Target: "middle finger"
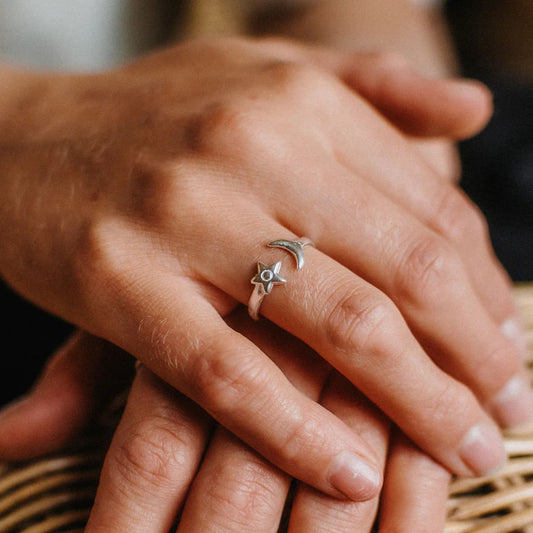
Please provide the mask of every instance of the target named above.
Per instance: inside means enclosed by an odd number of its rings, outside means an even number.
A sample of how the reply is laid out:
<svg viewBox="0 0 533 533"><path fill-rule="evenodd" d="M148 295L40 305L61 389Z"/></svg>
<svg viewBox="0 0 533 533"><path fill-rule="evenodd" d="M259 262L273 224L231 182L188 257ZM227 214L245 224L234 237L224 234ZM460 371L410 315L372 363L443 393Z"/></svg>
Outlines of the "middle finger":
<svg viewBox="0 0 533 533"><path fill-rule="evenodd" d="M380 498L358 503L337 500L325 495L304 484L300 484L294 502L290 519L289 533L316 531L334 531L339 533L357 531L365 532L371 530L377 511ZM323 391L321 403L348 424L372 446L378 458L380 468L385 469L385 465L389 436L389 424L387 419L345 379L337 373L333 373Z"/></svg>
<svg viewBox="0 0 533 533"><path fill-rule="evenodd" d="M337 193L319 204L313 191L324 189L324 181L301 192L299 209L289 209L282 204L286 224L294 231L311 231L318 247L324 252L387 294L402 313L416 336L439 366L472 389L494 418L503 426L513 426L528 420L533 410L533 402L522 357L516 346L495 322L477 295L461 257L448 242L409 213L376 190L373 186L349 172L342 165L330 165L327 174ZM334 217L324 215L335 212Z"/></svg>

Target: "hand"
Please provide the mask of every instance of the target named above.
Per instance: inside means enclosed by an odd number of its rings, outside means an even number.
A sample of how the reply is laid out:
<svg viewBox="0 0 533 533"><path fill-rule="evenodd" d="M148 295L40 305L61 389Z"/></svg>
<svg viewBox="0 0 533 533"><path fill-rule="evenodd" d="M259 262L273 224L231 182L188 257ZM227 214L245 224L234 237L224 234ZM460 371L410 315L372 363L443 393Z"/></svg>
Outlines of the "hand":
<svg viewBox="0 0 533 533"><path fill-rule="evenodd" d="M334 415L295 389L257 346L229 328L220 317L248 298L254 261L279 261L281 251L264 248L271 239L309 235L318 249L308 249L305 270L295 273L287 261L282 268L289 283L268 296L261 309L263 314L316 350L394 420L411 439L452 471L465 475L484 473L500 464L504 453L497 430L484 408L502 424L520 423L530 414L531 402L519 352L500 329L513 315L507 280L493 258L481 218L456 188L436 177L401 134L361 97L373 91L375 107L396 120L406 133L429 133L422 120L442 114L430 134L451 136L471 133L485 121L489 104L479 86L426 81L368 56L345 55L283 43L228 40L190 43L149 57L119 71L91 76L38 76L20 96L25 104L12 121L4 118L1 184L0 269L5 279L31 300L129 352L281 469L326 493L358 500L373 497L379 489L377 460L368 446ZM427 99L412 90L416 87L429 90Z"/></svg>
<svg viewBox="0 0 533 533"><path fill-rule="evenodd" d="M301 484L291 491L291 504L285 503L292 480L221 427L213 428L212 420L200 409L144 368L140 368L132 388L125 411L107 456L96 501L86 531L170 531L178 513L182 519L178 531L233 531L238 532L277 531L284 506L290 511L284 521L291 531L371 531L380 501L377 497L365 503L354 503L329 497ZM273 359L296 387L340 417L377 452L381 472L388 454L384 494L381 500L380 523L385 532L391 524L413 532L440 532L443 528L449 474L405 440L394 435L388 451L389 424L385 417L346 381L327 367L319 357L303 344L266 322L253 323L240 311L230 316L231 325L251 339ZM94 386L104 378L121 390L125 377L124 356L110 345L104 366L105 344L82 333L55 355L29 399L0 421L0 455L28 459L36 453L36 448L24 435L29 434L45 448L57 445L54 434L65 435L88 422L87 409L76 411L69 417L73 405L92 401L101 405L107 395L105 389Z"/></svg>

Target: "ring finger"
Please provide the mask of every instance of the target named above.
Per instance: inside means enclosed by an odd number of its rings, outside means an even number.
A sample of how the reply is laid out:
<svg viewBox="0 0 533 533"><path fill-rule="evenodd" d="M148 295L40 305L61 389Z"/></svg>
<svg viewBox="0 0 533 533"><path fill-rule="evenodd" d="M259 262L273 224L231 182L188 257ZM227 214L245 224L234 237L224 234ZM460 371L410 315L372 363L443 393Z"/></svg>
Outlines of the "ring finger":
<svg viewBox="0 0 533 533"><path fill-rule="evenodd" d="M297 272L288 261L281 270L289 280L282 288L273 289L260 308L263 314L310 345L378 405L420 445L457 473L467 475L493 469L503 460L501 439L493 423L483 411L470 391L435 366L412 335L399 311L383 293L318 250L307 248L305 269ZM244 303L249 292L245 266L251 257L260 257L267 266L279 261L281 252L266 249L261 255L260 248L250 238L243 237L239 247L228 254L228 260L217 264L217 269L203 274L214 284ZM259 242L269 242L265 229L273 224L263 221L257 223L254 233ZM220 227L209 232L215 240L225 241L224 228ZM272 228L269 235L286 236L287 229ZM455 417L456 408L460 410L462 417ZM240 273L240 281L236 281L236 273Z"/></svg>

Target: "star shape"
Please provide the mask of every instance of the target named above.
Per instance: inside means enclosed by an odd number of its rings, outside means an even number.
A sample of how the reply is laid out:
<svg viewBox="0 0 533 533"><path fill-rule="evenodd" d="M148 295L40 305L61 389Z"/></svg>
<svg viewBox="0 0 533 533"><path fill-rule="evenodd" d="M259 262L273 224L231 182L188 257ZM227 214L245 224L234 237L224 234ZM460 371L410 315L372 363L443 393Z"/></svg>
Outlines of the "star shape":
<svg viewBox="0 0 533 533"><path fill-rule="evenodd" d="M281 268L281 260L271 265L265 265L264 263L258 262L258 273L252 278L251 283L255 285L261 285L265 293L269 294L275 284L279 284L286 283L286 280L278 274Z"/></svg>

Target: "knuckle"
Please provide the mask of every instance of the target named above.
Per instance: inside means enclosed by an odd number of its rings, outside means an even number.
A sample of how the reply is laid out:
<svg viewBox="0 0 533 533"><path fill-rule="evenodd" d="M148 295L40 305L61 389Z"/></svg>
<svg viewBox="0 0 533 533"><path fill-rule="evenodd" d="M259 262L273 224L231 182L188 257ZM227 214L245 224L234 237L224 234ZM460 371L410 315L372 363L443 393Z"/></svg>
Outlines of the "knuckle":
<svg viewBox="0 0 533 533"><path fill-rule="evenodd" d="M242 99L241 101L231 102L222 102L212 105L190 121L187 130L187 144L191 151L202 154L208 154L212 156L228 156L241 157L251 151L255 151L262 145L256 141L259 133L268 130L268 116L260 111L258 104L254 105Z"/></svg>
<svg viewBox="0 0 533 533"><path fill-rule="evenodd" d="M161 162L142 160L137 161L131 170L129 192L129 208L136 218L144 221L152 228L163 228L189 205L193 204L197 209L200 193L204 188L197 183L203 181L198 179L200 173L198 168L193 162L182 157L178 157L171 162Z"/></svg>
<svg viewBox="0 0 533 533"><path fill-rule="evenodd" d="M462 413L466 414L471 412L473 407L477 402L471 390L466 385L447 378L439 387L434 389L431 398L427 399L424 403L423 411L425 415L425 420L429 422L433 428L446 428L451 427L450 421L457 421L457 413Z"/></svg>
<svg viewBox="0 0 533 533"><path fill-rule="evenodd" d="M276 509L276 503L278 499L274 489L270 482L272 472L259 461L250 460L245 464L235 464L230 461L221 464L219 470L214 474L215 479L222 479L225 483L215 483L209 484L204 500L209 502L210 508L214 510L215 517L224 517L224 528L228 527L229 523L244 528L252 520L257 523L262 517L269 518Z"/></svg>
<svg viewBox="0 0 533 533"><path fill-rule="evenodd" d="M323 102L331 93L332 84L331 77L324 71L310 64L296 61L281 60L277 60L265 64L263 75L266 79L266 86L270 87L275 93L288 97L292 100L296 101L300 104L303 102Z"/></svg>
<svg viewBox="0 0 533 533"><path fill-rule="evenodd" d="M110 219L104 217L98 220L87 222L78 237L76 252L73 256L72 276L75 281L77 294L86 304L98 304L94 298L101 298L105 295L112 300L118 297L135 270L136 265L126 259L131 255L127 252L131 244L132 233L127 230L132 229L123 221Z"/></svg>
<svg viewBox="0 0 533 533"><path fill-rule="evenodd" d="M470 242L474 239L488 240L488 226L484 217L478 208L463 195L454 189L450 188L443 196L435 213L434 223L436 229L444 238L453 243Z"/></svg>
<svg viewBox="0 0 533 533"><path fill-rule="evenodd" d="M416 306L426 306L432 302L439 303L435 299L435 294L450 290L457 282L461 273L461 266L459 258L449 245L441 237L430 235L417 240L408 250L404 260L397 270L395 284L395 291L399 299L410 303Z"/></svg>
<svg viewBox="0 0 533 533"><path fill-rule="evenodd" d="M264 34L266 35L261 35L255 38L255 42L260 46L263 51L267 52L272 57L294 57L298 53L299 49L290 38L274 34Z"/></svg>
<svg viewBox="0 0 533 533"><path fill-rule="evenodd" d="M486 353L483 359L482 364L476 365L475 379L477 384L482 384L480 393L485 396L484 401L490 401L513 376L519 375L523 365L523 359L517 354L515 354L514 347L510 346L508 341L504 341L497 345L493 345Z"/></svg>
<svg viewBox="0 0 533 533"><path fill-rule="evenodd" d="M408 68L410 64L406 57L398 52L387 51L385 52L378 52L370 53L372 59L372 63L376 69L387 73L392 71L392 72Z"/></svg>
<svg viewBox="0 0 533 533"><path fill-rule="evenodd" d="M174 423L165 417L161 416L138 422L129 430L126 438L117 448L111 456L114 469L126 483L128 487L159 486L174 486L180 478L188 463L188 454L192 443L186 442L184 434L180 434Z"/></svg>
<svg viewBox="0 0 533 533"><path fill-rule="evenodd" d="M300 419L293 422L283 440L280 447L280 458L286 464L292 465L298 462L298 461L309 447L311 442L313 449L319 451L328 447L328 436L325 427L316 419L307 415L301 415Z"/></svg>
<svg viewBox="0 0 533 533"><path fill-rule="evenodd" d="M341 353L352 354L364 351L373 351L378 344L378 338L381 331L389 326L393 318L393 304L384 296L356 291L349 292L347 296L343 290L340 299L338 294L333 296L335 302L325 321L325 332L328 343Z"/></svg>
<svg viewBox="0 0 533 533"><path fill-rule="evenodd" d="M267 378L263 367L261 358L255 357L245 348L243 349L228 342L214 341L210 346L202 348L201 356L195 357L191 364L189 382L193 384L195 395L201 399L201 404L212 413L224 414L236 410L240 406L249 406L255 395L265 387Z"/></svg>
<svg viewBox="0 0 533 533"><path fill-rule="evenodd" d="M312 69L306 64L294 61L284 60L277 60L267 63L263 70L265 74L272 79L276 86L290 88L295 88L300 89L311 84L315 75Z"/></svg>

